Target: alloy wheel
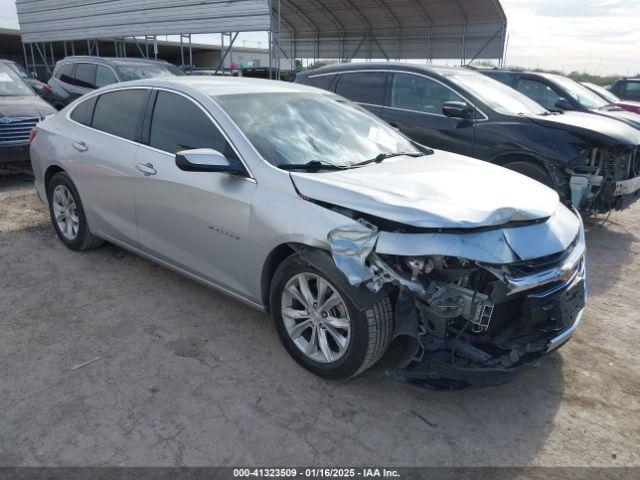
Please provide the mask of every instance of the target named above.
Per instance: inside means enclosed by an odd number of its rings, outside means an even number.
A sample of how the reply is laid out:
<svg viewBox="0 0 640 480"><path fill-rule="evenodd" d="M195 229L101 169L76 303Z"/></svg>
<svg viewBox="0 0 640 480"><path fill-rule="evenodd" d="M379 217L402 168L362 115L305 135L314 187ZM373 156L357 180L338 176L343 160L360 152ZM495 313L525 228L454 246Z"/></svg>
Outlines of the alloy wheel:
<svg viewBox="0 0 640 480"><path fill-rule="evenodd" d="M345 301L335 288L326 280L317 274L304 272L293 276L286 284L282 294L281 311L283 322L288 335L296 346L309 358L320 363L332 363L340 359L347 351L351 338L351 321Z"/></svg>
<svg viewBox="0 0 640 480"><path fill-rule="evenodd" d="M79 217L77 211L77 205L73 195L66 185L59 185L55 187L52 197L54 217L57 226L61 234L68 240L73 240L77 237L79 229Z"/></svg>

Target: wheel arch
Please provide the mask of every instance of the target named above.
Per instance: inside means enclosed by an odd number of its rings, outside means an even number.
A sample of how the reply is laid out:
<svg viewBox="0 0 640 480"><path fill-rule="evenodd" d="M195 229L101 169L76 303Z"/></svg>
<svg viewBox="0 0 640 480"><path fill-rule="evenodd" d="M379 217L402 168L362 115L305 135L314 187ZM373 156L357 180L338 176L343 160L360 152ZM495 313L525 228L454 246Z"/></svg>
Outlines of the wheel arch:
<svg viewBox="0 0 640 480"><path fill-rule="evenodd" d="M516 161L533 163L538 165L544 167L547 172L549 172L548 163L531 152L523 152L513 151L515 152L502 153L492 159L491 162L496 164L500 166L504 166L510 163L516 162Z"/></svg>
<svg viewBox="0 0 640 480"><path fill-rule="evenodd" d="M531 152L523 152L515 151L501 154L492 159L491 162L495 164L503 167L511 163L518 162L524 162L531 163L540 167L543 168L553 183L558 187L558 180L555 167L547 161L543 159Z"/></svg>
<svg viewBox="0 0 640 480"><path fill-rule="evenodd" d="M52 165L47 168L47 169L44 176L44 178L45 195L47 195L48 189L52 178L57 174L62 172L63 173L67 173L64 169L57 165Z"/></svg>
<svg viewBox="0 0 640 480"><path fill-rule="evenodd" d="M288 243L277 245L269 254L268 254L263 265L261 276L261 295L263 304L268 313L270 310L270 292L272 280L275 272L279 265L288 257L296 253L296 244Z"/></svg>

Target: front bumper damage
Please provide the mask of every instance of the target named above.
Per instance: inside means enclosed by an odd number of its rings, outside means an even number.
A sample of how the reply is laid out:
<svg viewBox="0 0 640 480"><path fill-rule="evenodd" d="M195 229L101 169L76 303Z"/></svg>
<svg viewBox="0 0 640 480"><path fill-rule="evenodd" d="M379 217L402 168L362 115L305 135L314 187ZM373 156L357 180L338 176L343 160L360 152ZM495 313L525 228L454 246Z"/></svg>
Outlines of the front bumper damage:
<svg viewBox="0 0 640 480"><path fill-rule="evenodd" d="M612 209L623 210L640 198L640 147L631 150L601 149L593 149L584 167L568 170L570 177L569 183L572 203L577 209L584 209L598 213L605 213Z"/></svg>
<svg viewBox="0 0 640 480"><path fill-rule="evenodd" d="M412 234L381 232L372 224L361 222L360 226L335 229L328 236L332 257L351 285L364 287L373 292L393 285L395 310L394 341L401 345L391 372L395 378L433 388L460 388L468 386L484 386L508 382L522 370L536 364L544 357L568 341L580 322L586 299L586 271L584 231L581 220L562 207L555 215L541 223L511 228L497 228L479 232Z"/></svg>

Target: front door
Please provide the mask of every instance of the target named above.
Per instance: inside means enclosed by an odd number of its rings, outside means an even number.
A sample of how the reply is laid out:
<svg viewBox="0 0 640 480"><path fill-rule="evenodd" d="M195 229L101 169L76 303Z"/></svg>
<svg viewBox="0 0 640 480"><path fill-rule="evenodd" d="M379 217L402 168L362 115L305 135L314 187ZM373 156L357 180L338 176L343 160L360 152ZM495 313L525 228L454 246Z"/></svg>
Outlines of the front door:
<svg viewBox="0 0 640 480"><path fill-rule="evenodd" d="M208 113L192 99L177 93L159 91L152 111L148 137L149 147L141 146L135 160L134 190L140 245L143 250L178 267L240 294L246 294L246 269L242 268L249 246L248 232L251 213L251 202L257 184L251 179L222 173L182 171L176 165L175 152L199 148L212 148L224 154L229 160L240 162L237 154Z"/></svg>
<svg viewBox="0 0 640 480"><path fill-rule="evenodd" d="M465 100L448 87L432 79L416 74L398 72L391 75L387 105L382 109L380 116L387 122L413 140L428 147L466 155L472 155L473 151L475 120L452 118L443 115L442 108L444 103L450 101L464 102Z"/></svg>

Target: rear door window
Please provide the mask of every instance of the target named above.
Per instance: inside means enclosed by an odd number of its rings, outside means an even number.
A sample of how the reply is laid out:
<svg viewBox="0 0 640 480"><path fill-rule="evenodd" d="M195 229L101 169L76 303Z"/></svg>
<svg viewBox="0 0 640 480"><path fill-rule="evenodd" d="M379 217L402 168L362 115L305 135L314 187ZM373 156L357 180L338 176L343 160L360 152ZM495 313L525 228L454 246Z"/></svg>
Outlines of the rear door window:
<svg viewBox="0 0 640 480"><path fill-rule="evenodd" d="M365 104L381 106L384 105L387 73L383 72L359 72L357 73L347 73L340 75L336 89L336 93L353 101Z"/></svg>
<svg viewBox="0 0 640 480"><path fill-rule="evenodd" d="M136 140L138 125L146 105L148 91L143 89L130 89L104 93L98 98L93 116L92 126L96 129L130 140Z"/></svg>
<svg viewBox="0 0 640 480"><path fill-rule="evenodd" d="M112 84L117 83L117 79L115 75L111 69L102 65L98 65L96 71L95 82L95 88L100 88Z"/></svg>
<svg viewBox="0 0 640 480"><path fill-rule="evenodd" d="M174 154L180 151L203 148L209 148L219 151L229 158L238 158L222 133L204 112L192 101L180 95L163 91L159 91L155 102L150 131L149 145L160 150Z"/></svg>
<svg viewBox="0 0 640 480"><path fill-rule="evenodd" d="M95 87L96 65L87 63L79 63L76 68L75 75L75 84L81 87L94 89Z"/></svg>

